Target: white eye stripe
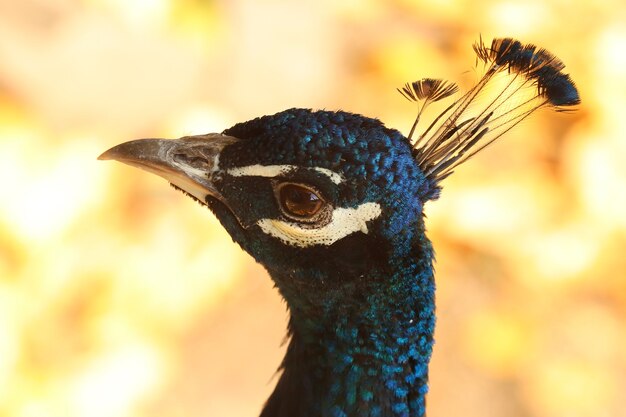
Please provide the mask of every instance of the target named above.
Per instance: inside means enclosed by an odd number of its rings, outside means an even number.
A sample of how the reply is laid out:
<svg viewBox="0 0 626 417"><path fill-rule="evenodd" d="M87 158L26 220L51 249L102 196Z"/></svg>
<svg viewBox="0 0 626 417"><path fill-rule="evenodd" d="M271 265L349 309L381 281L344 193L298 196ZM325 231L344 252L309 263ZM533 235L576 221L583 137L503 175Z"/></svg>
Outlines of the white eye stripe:
<svg viewBox="0 0 626 417"><path fill-rule="evenodd" d="M327 224L318 228L304 228L296 222L288 222L276 219L261 219L256 224L266 233L279 239L288 244L303 248L318 245L324 245L328 246L345 237L358 231L367 234L369 231L366 223L379 217L381 213L381 209L379 203L369 202L361 205L355 208L337 208L333 210L331 221Z"/></svg>
<svg viewBox="0 0 626 417"><path fill-rule="evenodd" d="M270 178L285 174L291 171L298 169L299 167L295 165L270 165L266 166L258 164L228 169L226 172L227 174L235 177L246 176L253 176L268 177ZM318 172L326 176L335 184L339 184L346 179L340 174L326 168L312 167L308 168Z"/></svg>

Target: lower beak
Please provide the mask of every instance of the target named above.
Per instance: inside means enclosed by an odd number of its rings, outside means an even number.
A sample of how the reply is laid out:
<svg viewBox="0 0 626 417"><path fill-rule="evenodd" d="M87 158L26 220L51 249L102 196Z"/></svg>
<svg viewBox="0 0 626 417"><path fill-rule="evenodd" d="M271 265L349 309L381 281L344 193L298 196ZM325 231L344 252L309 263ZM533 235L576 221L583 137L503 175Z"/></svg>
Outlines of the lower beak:
<svg viewBox="0 0 626 417"><path fill-rule="evenodd" d="M222 196L215 187L213 180L219 170L219 155L225 147L238 141L236 138L219 134L206 134L208 135L189 136L174 140L160 139L143 139L122 143L108 150L98 157L99 160L115 160L151 172L164 178L176 187L189 194L203 203L206 203L207 196L211 196L223 202Z"/></svg>

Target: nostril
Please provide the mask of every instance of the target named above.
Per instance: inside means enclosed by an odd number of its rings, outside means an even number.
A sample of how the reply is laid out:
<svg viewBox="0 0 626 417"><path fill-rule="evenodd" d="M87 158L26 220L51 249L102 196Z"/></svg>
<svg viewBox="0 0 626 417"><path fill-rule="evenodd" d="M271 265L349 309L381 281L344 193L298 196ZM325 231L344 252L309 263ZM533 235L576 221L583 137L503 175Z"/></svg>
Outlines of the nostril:
<svg viewBox="0 0 626 417"><path fill-rule="evenodd" d="M175 153L173 156L173 160L177 163L182 164L198 169L209 170L210 166L209 161L205 157L192 154L182 153Z"/></svg>

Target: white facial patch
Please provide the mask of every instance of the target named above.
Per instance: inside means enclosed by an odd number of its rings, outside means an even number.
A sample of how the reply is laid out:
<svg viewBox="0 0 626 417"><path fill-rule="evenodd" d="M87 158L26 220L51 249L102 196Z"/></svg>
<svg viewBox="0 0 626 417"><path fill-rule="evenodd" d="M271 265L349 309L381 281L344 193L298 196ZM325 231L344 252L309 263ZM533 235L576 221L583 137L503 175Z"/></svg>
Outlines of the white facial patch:
<svg viewBox="0 0 626 417"><path fill-rule="evenodd" d="M284 175L299 168L295 165L270 165L266 166L257 164L248 166L233 168L226 171L227 174L236 177L244 176L275 177L279 175ZM311 169L320 173L326 176L335 184L339 184L345 180L343 176L340 174L325 168L313 167Z"/></svg>
<svg viewBox="0 0 626 417"><path fill-rule="evenodd" d="M266 233L279 239L288 244L295 246L304 248L317 245L324 245L328 246L345 237L353 233L360 231L366 234L368 233L367 222L375 219L379 217L381 213L381 209L379 203L369 202L361 205L355 208L337 208L333 210L331 221L325 225L319 228L305 228L301 225L297 223L284 221L276 219L262 219L257 222L258 226Z"/></svg>

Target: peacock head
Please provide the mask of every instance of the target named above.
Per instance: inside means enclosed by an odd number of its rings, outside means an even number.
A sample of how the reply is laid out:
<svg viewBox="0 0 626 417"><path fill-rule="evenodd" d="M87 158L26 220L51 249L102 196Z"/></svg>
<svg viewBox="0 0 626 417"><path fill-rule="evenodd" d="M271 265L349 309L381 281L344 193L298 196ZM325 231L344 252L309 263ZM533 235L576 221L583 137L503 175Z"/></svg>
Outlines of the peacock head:
<svg viewBox="0 0 626 417"><path fill-rule="evenodd" d="M386 128L380 121L351 113L292 109L238 124L219 134L184 137L176 140L144 139L121 144L104 153L100 159L114 159L148 170L165 178L175 187L211 209L235 241L271 271L300 271L292 280L307 279L305 285L329 279L329 272L340 273L346 279L361 276L364 271L383 266L390 254L410 247L410 242L420 230L423 203L434 195L437 185L427 178L418 165L410 142L398 131Z"/></svg>
<svg viewBox="0 0 626 417"><path fill-rule="evenodd" d="M99 159L114 159L150 171L167 179L172 185L211 209L235 241L271 272L273 277L288 276L278 286L299 289L313 285L335 288L377 270L385 270L409 253L430 263L432 253L424 235L422 209L426 201L438 198L441 183L455 168L541 107L551 107L560 110L579 102L578 93L568 75L562 73L563 63L547 51L509 39L495 39L489 47L481 41L474 46L478 57L485 65L485 74L474 87L457 99L424 130L417 134L415 128L427 105L457 93L456 85L440 80L427 78L407 85L399 91L418 106L418 115L408 137L386 127L378 120L351 113L292 109L235 125L222 133L184 137L176 140L146 139L124 143L105 152Z"/></svg>

